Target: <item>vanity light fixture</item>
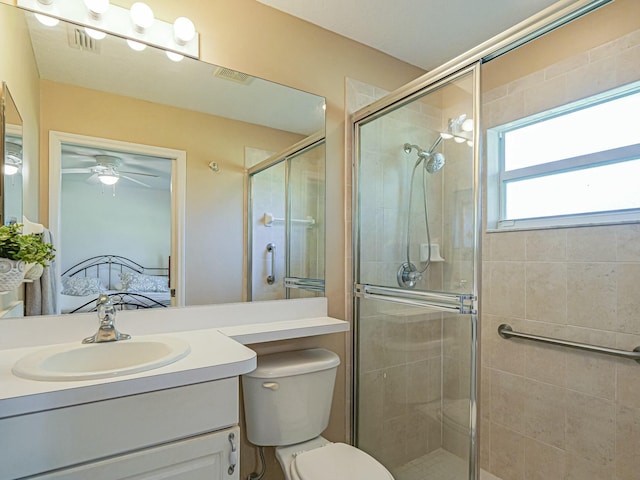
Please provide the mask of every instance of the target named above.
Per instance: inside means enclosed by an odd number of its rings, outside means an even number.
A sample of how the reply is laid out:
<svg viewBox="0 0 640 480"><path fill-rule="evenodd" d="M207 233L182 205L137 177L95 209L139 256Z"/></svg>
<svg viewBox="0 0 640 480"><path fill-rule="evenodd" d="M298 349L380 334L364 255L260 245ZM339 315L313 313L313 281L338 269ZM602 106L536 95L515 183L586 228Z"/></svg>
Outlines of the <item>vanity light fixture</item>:
<svg viewBox="0 0 640 480"><path fill-rule="evenodd" d="M143 34L153 25L155 18L152 9L146 4L142 2L136 2L131 6L130 17L134 27L134 30L138 33Z"/></svg>
<svg viewBox="0 0 640 480"><path fill-rule="evenodd" d="M185 45L192 40L195 36L195 27L192 21L185 17L178 17L173 24L173 30L175 42L179 45Z"/></svg>
<svg viewBox="0 0 640 480"><path fill-rule="evenodd" d="M102 184L110 186L116 184L119 180L119 178L116 174L112 173L103 173L98 175L98 179Z"/></svg>
<svg viewBox="0 0 640 480"><path fill-rule="evenodd" d="M84 0L84 3L88 10L89 16L95 20L101 20L103 14L105 14L108 9L110 5L109 0Z"/></svg>
<svg viewBox="0 0 640 480"><path fill-rule="evenodd" d="M185 57L182 55L174 52L168 51L166 51L166 56L171 60L175 62L179 62Z"/></svg>
<svg viewBox="0 0 640 480"><path fill-rule="evenodd" d="M156 19L151 8L144 2L134 2L130 9L110 4L109 0L17 0L17 6L36 14L40 22L48 26L55 26L61 19L89 29L86 33L94 39L99 39L103 33L107 33L142 44L155 46L174 53L194 58L199 58L199 36L192 21L184 17L180 17L172 23Z"/></svg>
<svg viewBox="0 0 640 480"><path fill-rule="evenodd" d="M105 38L106 37L106 33L99 30L97 30L87 27L84 28L84 29L87 35L96 40L101 40Z"/></svg>
<svg viewBox="0 0 640 480"><path fill-rule="evenodd" d="M126 41L129 47L134 50L137 51L142 51L146 49L146 44L132 40L128 39Z"/></svg>

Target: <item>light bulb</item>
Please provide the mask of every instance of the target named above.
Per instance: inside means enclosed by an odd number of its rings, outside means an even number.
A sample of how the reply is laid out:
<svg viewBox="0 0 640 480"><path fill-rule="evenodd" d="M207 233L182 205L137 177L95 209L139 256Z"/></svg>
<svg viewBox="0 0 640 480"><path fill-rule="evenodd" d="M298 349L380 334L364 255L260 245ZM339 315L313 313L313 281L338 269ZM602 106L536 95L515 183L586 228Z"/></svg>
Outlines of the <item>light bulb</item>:
<svg viewBox="0 0 640 480"><path fill-rule="evenodd" d="M462 143L466 141L466 139L462 137L454 136L454 141L457 143Z"/></svg>
<svg viewBox="0 0 640 480"><path fill-rule="evenodd" d="M180 62L184 57L183 55L169 51L166 51L166 56L171 60L175 62Z"/></svg>
<svg viewBox="0 0 640 480"><path fill-rule="evenodd" d="M133 40L127 39L127 43L130 48L136 51L142 51L146 49L146 44L139 42Z"/></svg>
<svg viewBox="0 0 640 480"><path fill-rule="evenodd" d="M469 147L473 147L473 141L469 140L466 141L468 142L466 142Z"/></svg>
<svg viewBox="0 0 640 480"><path fill-rule="evenodd" d="M181 45L185 45L195 37L195 27L192 21L185 17L180 17L175 20L173 26L174 38L177 44Z"/></svg>
<svg viewBox="0 0 640 480"><path fill-rule="evenodd" d="M152 9L146 4L142 2L135 2L131 7L130 14L134 27L137 32L142 33L152 25L154 21L154 15Z"/></svg>
<svg viewBox="0 0 640 480"><path fill-rule="evenodd" d="M42 24L48 27L53 27L59 24L59 20L56 18L45 15L37 13L33 14L37 20Z"/></svg>
<svg viewBox="0 0 640 480"><path fill-rule="evenodd" d="M443 132L441 132L440 135L442 139L449 139L453 138L453 135L449 133Z"/></svg>
<svg viewBox="0 0 640 480"><path fill-rule="evenodd" d="M110 174L99 174L98 176L98 180L105 185L113 185L118 182L119 178L118 176Z"/></svg>
<svg viewBox="0 0 640 480"><path fill-rule="evenodd" d="M51 5L53 2L53 0L38 0L38 4L39 3L43 5Z"/></svg>
<svg viewBox="0 0 640 480"><path fill-rule="evenodd" d="M99 20L103 14L107 11L110 5L109 0L84 0L85 5L89 11L90 16L95 19Z"/></svg>
<svg viewBox="0 0 640 480"><path fill-rule="evenodd" d="M83 28L87 34L88 35L92 38L96 40L101 40L105 38L106 37L106 33L98 30L92 29L88 27Z"/></svg>
<svg viewBox="0 0 640 480"><path fill-rule="evenodd" d="M15 165L9 164L5 164L4 167L4 174L9 176L17 174L19 170L19 167Z"/></svg>
<svg viewBox="0 0 640 480"><path fill-rule="evenodd" d="M461 129L466 132L470 132L473 131L474 125L473 119L469 118L462 122Z"/></svg>

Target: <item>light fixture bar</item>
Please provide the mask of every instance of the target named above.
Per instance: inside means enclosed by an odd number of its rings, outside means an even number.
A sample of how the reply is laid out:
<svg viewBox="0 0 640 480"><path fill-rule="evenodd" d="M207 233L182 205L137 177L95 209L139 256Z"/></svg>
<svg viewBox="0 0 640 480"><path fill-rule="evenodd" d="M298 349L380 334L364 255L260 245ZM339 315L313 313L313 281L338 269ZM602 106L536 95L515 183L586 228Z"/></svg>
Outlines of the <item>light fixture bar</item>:
<svg viewBox="0 0 640 480"><path fill-rule="evenodd" d="M152 25L142 33L136 32L132 25L129 9L111 4L98 21L89 12L83 0L59 0L54 2L55 9L49 8L37 0L17 0L17 6L26 10L56 18L93 29L100 30L128 39L158 47L162 49L194 58L199 58L199 34L195 32L192 39L184 43L176 41L173 23L166 22L156 18Z"/></svg>

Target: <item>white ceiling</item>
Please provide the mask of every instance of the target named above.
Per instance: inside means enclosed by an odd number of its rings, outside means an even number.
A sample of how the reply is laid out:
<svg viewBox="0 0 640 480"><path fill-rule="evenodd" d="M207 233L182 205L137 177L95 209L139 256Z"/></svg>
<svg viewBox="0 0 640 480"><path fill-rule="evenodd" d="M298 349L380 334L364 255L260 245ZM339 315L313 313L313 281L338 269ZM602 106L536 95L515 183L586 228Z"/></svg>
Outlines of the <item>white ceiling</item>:
<svg viewBox="0 0 640 480"><path fill-rule="evenodd" d="M374 48L406 62L427 70L434 68L526 19L536 13L555 3L562 4L573 3L569 0L472 0L277 0L257 0L262 3Z"/></svg>

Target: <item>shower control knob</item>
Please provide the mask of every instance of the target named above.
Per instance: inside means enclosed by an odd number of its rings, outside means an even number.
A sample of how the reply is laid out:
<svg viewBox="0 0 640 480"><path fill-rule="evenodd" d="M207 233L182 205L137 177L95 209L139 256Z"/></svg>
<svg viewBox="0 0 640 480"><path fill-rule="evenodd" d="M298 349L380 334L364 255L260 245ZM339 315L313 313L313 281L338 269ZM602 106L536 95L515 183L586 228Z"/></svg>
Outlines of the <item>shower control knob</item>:
<svg viewBox="0 0 640 480"><path fill-rule="evenodd" d="M415 284L422 279L422 274L416 269L415 265L409 262L406 262L401 265L399 270L397 274L397 279L399 286L407 288L413 288L417 285Z"/></svg>

